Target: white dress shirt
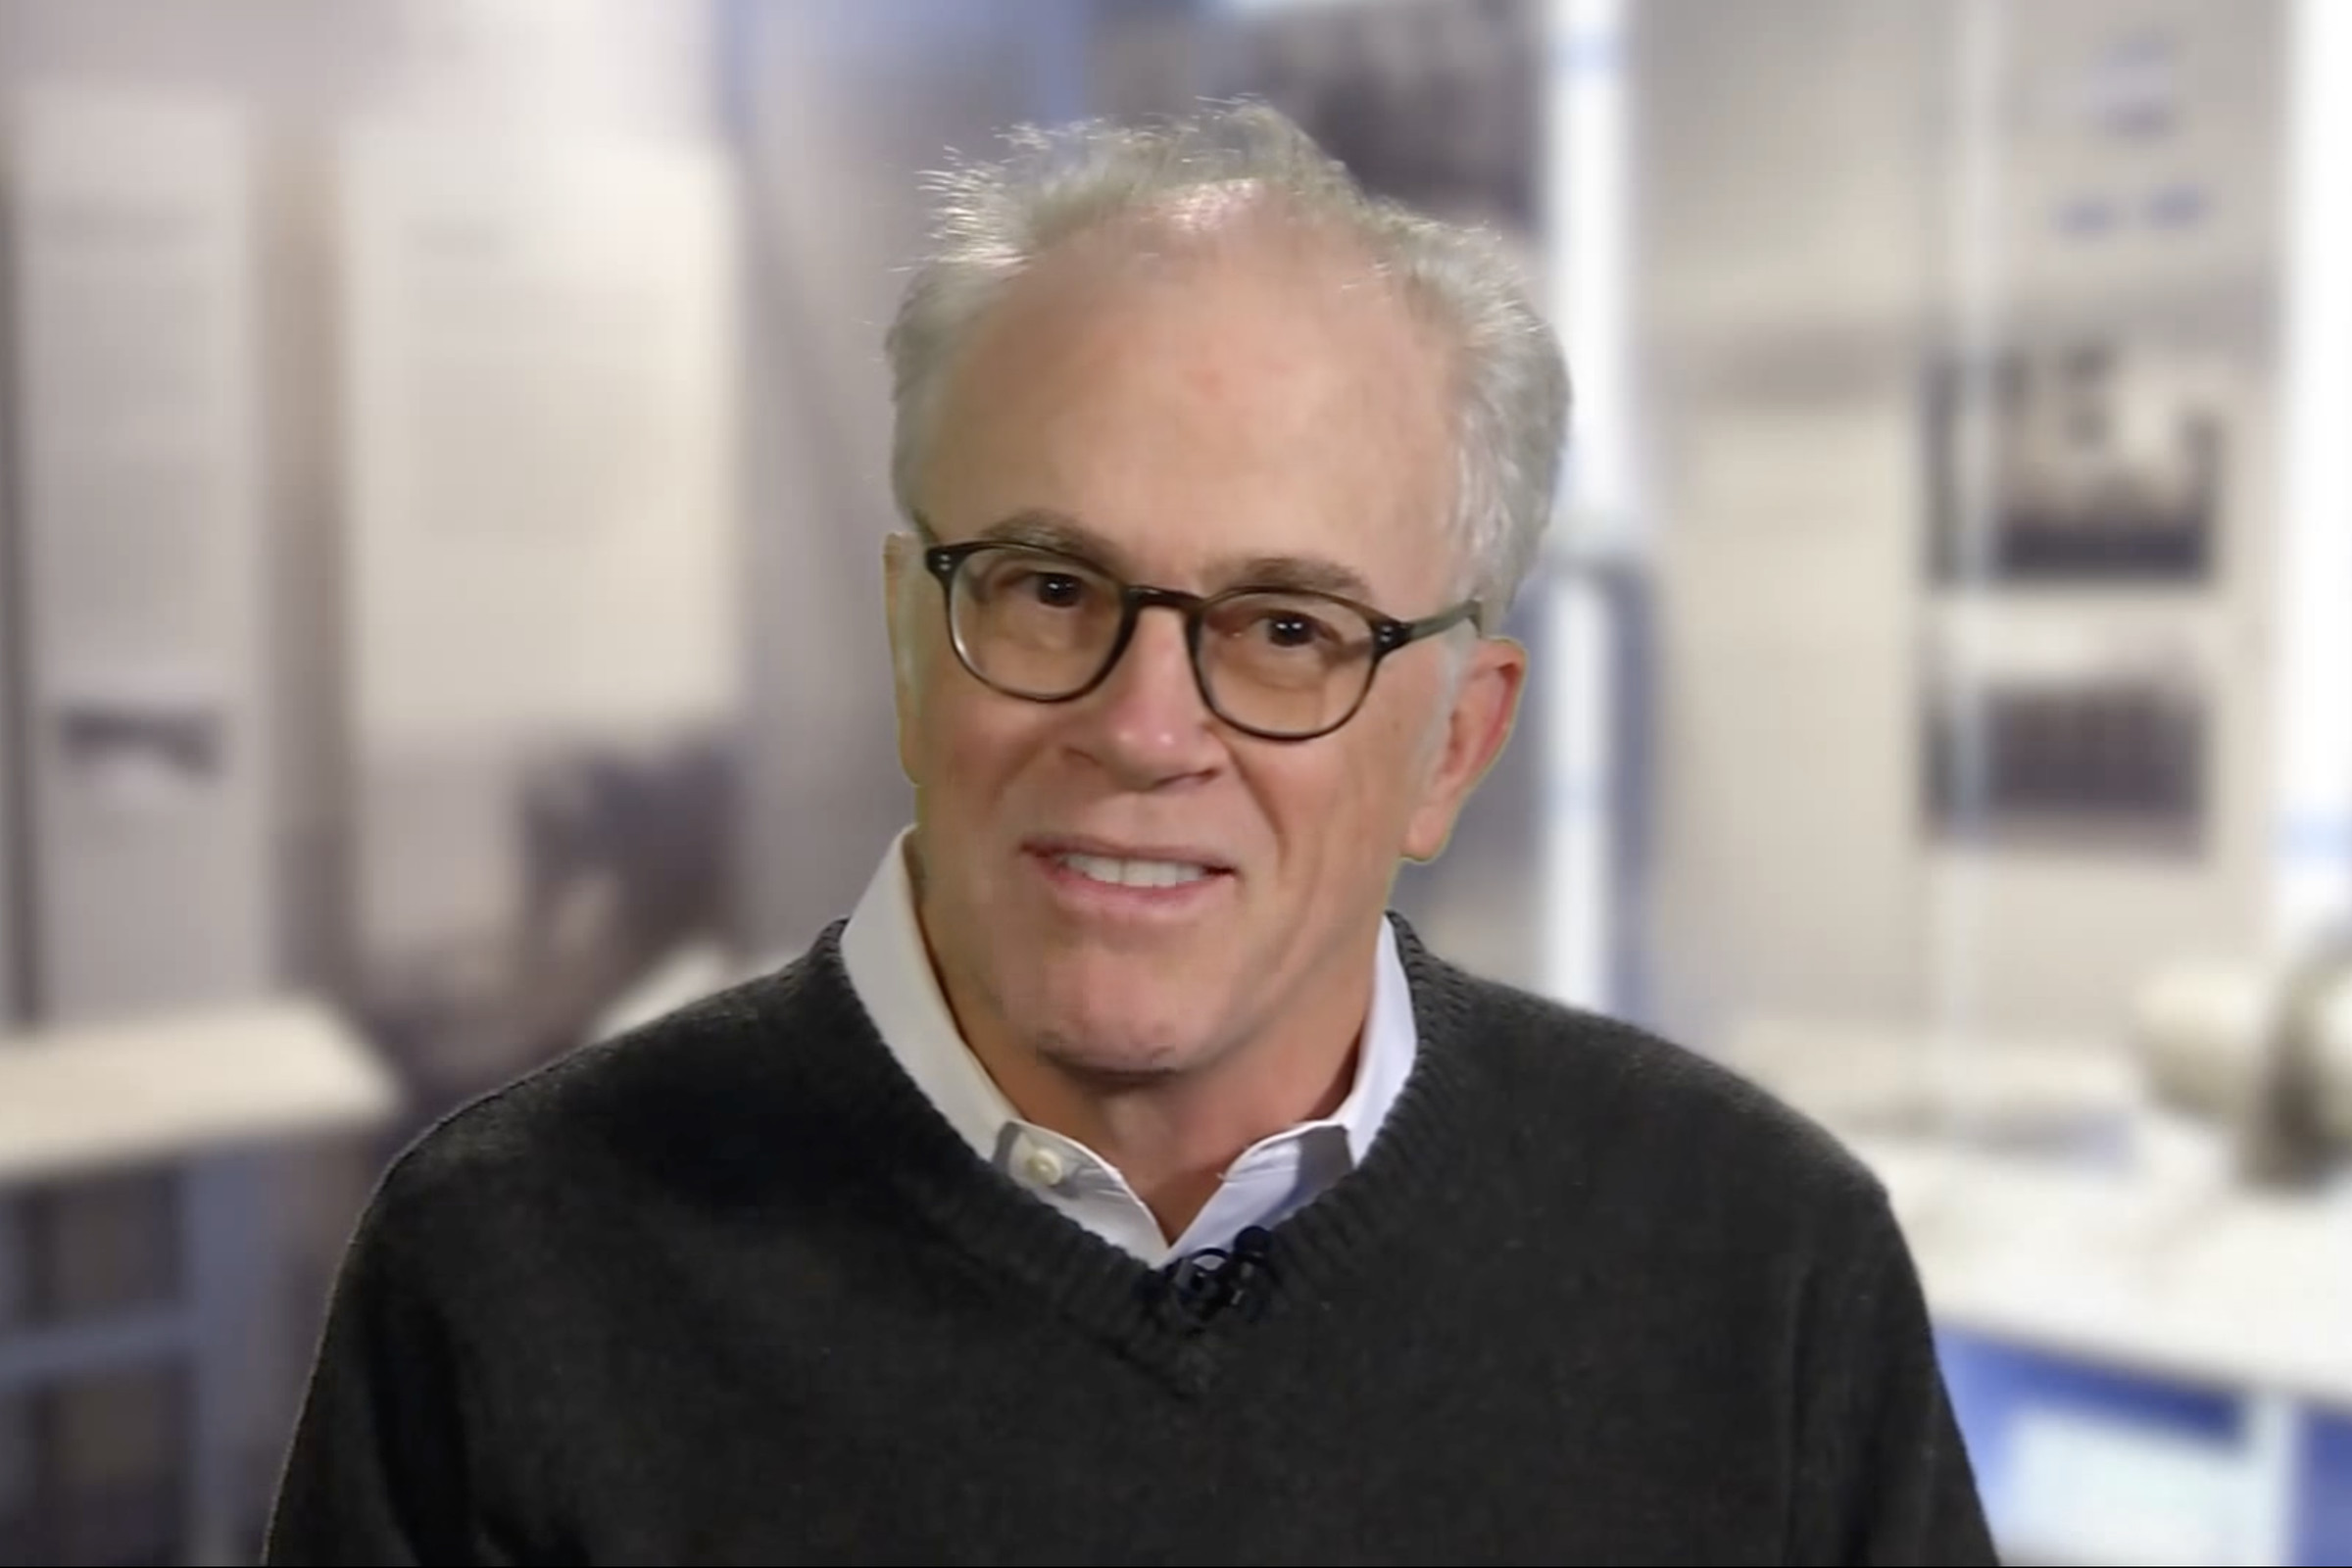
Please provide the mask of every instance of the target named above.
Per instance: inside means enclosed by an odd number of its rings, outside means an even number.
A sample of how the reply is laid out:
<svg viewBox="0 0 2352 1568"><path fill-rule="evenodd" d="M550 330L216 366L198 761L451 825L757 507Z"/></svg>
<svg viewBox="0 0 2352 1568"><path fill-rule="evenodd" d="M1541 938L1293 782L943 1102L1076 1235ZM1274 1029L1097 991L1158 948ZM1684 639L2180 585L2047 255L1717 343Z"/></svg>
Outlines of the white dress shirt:
<svg viewBox="0 0 2352 1568"><path fill-rule="evenodd" d="M1333 1114L1269 1136L1248 1149L1229 1166L1208 1201L1173 1244L1119 1171L1084 1144L1021 1118L961 1037L936 978L916 911L906 855L909 829L893 841L846 927L840 949L851 984L900 1065L981 1158L1095 1233L1153 1265L1205 1247L1226 1247L1247 1226L1273 1224L1323 1192L1361 1160L1403 1087L1418 1048L1409 991L1393 929L1384 919L1374 959L1373 994L1351 1088Z"/></svg>

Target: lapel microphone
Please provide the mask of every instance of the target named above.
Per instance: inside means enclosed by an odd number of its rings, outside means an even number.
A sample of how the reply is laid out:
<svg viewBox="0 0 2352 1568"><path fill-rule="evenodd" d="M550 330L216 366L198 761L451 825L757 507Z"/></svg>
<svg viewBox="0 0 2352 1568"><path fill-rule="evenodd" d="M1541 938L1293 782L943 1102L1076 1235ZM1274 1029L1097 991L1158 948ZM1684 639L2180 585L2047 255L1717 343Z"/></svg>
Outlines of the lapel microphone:
<svg viewBox="0 0 2352 1568"><path fill-rule="evenodd" d="M1230 1248L1206 1248L1179 1256L1144 1278L1142 1293L1148 1300L1172 1311L1198 1329L1230 1311L1239 1311L1252 1321L1262 1316L1277 1278L1271 1259L1273 1236L1265 1227L1252 1225L1239 1232Z"/></svg>

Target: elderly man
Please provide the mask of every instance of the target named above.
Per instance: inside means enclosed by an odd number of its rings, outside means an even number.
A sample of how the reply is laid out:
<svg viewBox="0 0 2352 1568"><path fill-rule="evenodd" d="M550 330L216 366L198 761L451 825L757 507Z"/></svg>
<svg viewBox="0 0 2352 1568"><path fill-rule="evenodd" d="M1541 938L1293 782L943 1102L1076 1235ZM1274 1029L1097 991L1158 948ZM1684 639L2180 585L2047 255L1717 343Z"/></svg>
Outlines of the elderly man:
<svg viewBox="0 0 2352 1568"><path fill-rule="evenodd" d="M902 756L918 807L853 914L790 966L549 1067L449 1118L395 1163L353 1240L284 1478L269 1553L277 1562L1984 1562L1992 1558L1908 1255L1879 1186L1822 1134L1724 1071L1632 1029L1477 980L1428 952L1385 907L1399 858L1433 858L1510 729L1526 658L1492 632L1536 551L1559 460L1567 383L1557 345L1490 243L1370 200L1279 117L1248 108L1144 131L1092 126L1025 138L1008 161L948 177L935 243L893 327L899 498L912 528L885 556Z"/></svg>

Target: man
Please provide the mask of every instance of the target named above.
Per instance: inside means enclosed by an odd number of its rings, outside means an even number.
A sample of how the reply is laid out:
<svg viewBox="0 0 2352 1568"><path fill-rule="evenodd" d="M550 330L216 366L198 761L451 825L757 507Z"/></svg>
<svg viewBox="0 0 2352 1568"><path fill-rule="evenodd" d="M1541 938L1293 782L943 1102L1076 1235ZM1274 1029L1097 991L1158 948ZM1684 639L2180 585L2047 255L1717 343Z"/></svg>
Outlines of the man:
<svg viewBox="0 0 2352 1568"><path fill-rule="evenodd" d="M1384 913L1399 857L1432 858L1511 726L1526 658L1491 632L1536 550L1558 463L1567 382L1556 344L1488 243L1367 201L1287 122L1247 108L1145 132L1080 126L946 180L935 256L915 276L893 331L899 497L913 528L886 552L901 750L918 808L852 917L784 969L554 1065L450 1118L395 1163L353 1241L286 1471L269 1551L273 1562L1984 1562L1992 1559L1906 1251L1878 1185L1820 1133L1720 1069L1632 1029L1470 978Z"/></svg>

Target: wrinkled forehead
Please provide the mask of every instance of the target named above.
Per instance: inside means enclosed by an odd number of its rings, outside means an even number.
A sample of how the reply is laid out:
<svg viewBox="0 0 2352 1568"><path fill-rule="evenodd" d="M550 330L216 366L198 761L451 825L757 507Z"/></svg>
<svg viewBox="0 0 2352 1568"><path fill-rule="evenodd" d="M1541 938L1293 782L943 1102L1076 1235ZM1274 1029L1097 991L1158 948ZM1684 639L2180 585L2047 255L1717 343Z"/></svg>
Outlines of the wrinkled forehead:
<svg viewBox="0 0 2352 1568"><path fill-rule="evenodd" d="M1453 357L1443 334L1419 316L1360 247L1250 214L1162 214L1133 233L1083 235L1040 259L984 318L952 373L922 489L923 508L951 533L968 533L1012 514L1039 508L1081 518L1097 530L1139 533L1131 558L1171 537L1228 556L1243 543L1234 533L1282 529L1302 536L1265 542L1326 554L1370 554L1356 568L1394 594L1416 575L1441 569L1453 485Z"/></svg>

